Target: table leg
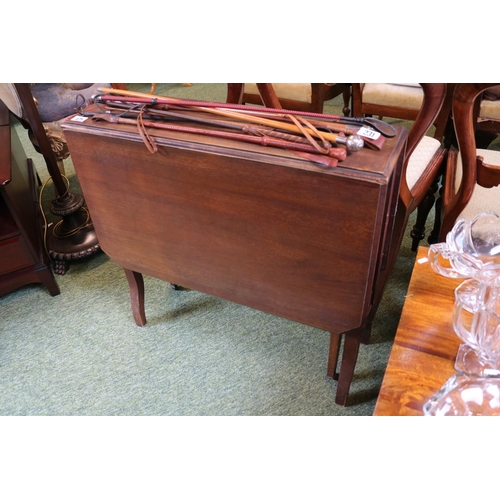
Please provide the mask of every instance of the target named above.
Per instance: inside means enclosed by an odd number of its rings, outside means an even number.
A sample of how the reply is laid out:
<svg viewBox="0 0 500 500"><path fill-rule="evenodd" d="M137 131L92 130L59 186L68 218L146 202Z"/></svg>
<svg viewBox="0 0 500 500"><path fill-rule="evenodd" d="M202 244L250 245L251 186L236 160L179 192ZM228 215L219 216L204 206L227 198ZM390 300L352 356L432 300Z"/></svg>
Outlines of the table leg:
<svg viewBox="0 0 500 500"><path fill-rule="evenodd" d="M330 347L327 372L327 377L338 380L335 401L335 403L345 407L355 368L361 341L366 328L361 327L342 334L331 333ZM337 367L341 337L343 335L345 336L343 353L341 366L338 374L335 372Z"/></svg>
<svg viewBox="0 0 500 500"><path fill-rule="evenodd" d="M134 320L138 326L143 326L146 324L146 320L144 302L144 283L142 274L128 269L123 268L129 284L131 304Z"/></svg>
<svg viewBox="0 0 500 500"><path fill-rule="evenodd" d="M330 333L330 344L328 361L327 372L327 378L338 380L338 375L336 372L338 362L339 352L341 340L341 335L336 333Z"/></svg>
<svg viewBox="0 0 500 500"><path fill-rule="evenodd" d="M361 338L364 330L362 327L351 331L345 334L343 354L339 375L335 400L335 403L344 406L346 405L348 395L353 376L358 355Z"/></svg>

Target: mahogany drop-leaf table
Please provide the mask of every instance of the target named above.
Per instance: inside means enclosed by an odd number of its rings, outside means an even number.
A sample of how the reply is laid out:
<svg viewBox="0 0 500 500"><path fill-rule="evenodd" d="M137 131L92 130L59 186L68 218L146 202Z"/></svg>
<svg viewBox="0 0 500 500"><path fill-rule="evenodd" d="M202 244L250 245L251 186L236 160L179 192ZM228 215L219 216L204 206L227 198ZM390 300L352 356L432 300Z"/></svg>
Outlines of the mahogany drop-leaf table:
<svg viewBox="0 0 500 500"><path fill-rule="evenodd" d="M130 287L133 315L137 325L145 325L143 273L150 276L328 331L332 338L327 375L338 379L335 403L345 405L354 371L360 342L367 341L370 325L387 276L387 259L394 242L400 241L396 220L396 210L407 132L400 127L395 138L387 139L381 151L365 149L351 154L335 168L325 168L285 150L206 136L161 130L150 131L158 147L156 154L147 149L136 128L130 125L95 121L68 118L62 125L77 175L83 191L102 250L115 262L124 268ZM345 338L342 362L337 376L337 361L341 338Z"/></svg>

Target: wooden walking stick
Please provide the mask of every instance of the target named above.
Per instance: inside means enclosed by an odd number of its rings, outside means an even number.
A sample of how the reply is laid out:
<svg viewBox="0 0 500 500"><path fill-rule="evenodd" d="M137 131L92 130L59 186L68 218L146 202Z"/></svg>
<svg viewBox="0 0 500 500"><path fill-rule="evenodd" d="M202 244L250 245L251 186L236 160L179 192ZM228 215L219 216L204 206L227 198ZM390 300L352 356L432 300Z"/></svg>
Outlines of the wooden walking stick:
<svg viewBox="0 0 500 500"><path fill-rule="evenodd" d="M262 136L248 135L215 130L206 129L163 123L141 119L125 118L107 113L97 113L92 116L92 120L100 120L115 123L129 124L144 127L148 127L181 132L190 133L246 142L268 146L277 147L299 153L308 153L307 159L331 167L337 166L337 161L345 159L346 151L340 148L331 148L322 155L319 155L314 147L308 144L292 142ZM150 151L155 150L155 145L151 143L151 138L147 137L148 141L147 145L151 147Z"/></svg>
<svg viewBox="0 0 500 500"><path fill-rule="evenodd" d="M137 97L127 94L142 94L114 89L99 89L102 90L109 90L118 92L122 95L128 97L127 102L142 104L147 104L155 106L167 105L169 110L171 105L178 106L189 107L194 110L201 111L239 120L241 121L263 125L274 128L278 128L303 135L303 130L294 124L284 122L261 117L247 113L241 113L228 106L219 109L216 105L209 107L202 105L204 101L182 101L171 98L161 98L141 97ZM357 135L345 136L329 132L320 132L313 128L308 128L308 132L322 140L330 141L340 145L344 145L349 152L360 151L364 144L363 139ZM93 98L95 102L122 102L125 100L118 97L108 96L97 96ZM269 108L255 108L260 111ZM281 116L285 116L282 112Z"/></svg>
<svg viewBox="0 0 500 500"><path fill-rule="evenodd" d="M153 96L144 93L112 88L99 88L98 90L104 94L142 99L145 99L144 104L162 104L175 102L180 105L214 107L222 109L226 108L246 112L251 112L255 111L263 113L268 113L283 116L284 111L290 115L313 117L321 119L331 120L338 123L342 123L360 126L365 125L370 127L379 132L386 137L393 137L397 134L395 128L390 124L379 119L371 117L347 117L343 116L294 110L284 110L281 108L261 107L238 104L218 103L213 102L174 98L165 96Z"/></svg>

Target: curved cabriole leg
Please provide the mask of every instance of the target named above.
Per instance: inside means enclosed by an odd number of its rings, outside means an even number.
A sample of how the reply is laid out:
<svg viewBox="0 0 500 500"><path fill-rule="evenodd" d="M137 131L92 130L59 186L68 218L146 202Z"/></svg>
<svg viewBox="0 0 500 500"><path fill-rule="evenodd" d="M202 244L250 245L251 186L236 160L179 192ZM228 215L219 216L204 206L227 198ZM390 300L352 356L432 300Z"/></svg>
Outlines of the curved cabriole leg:
<svg viewBox="0 0 500 500"><path fill-rule="evenodd" d="M131 304L134 320L138 326L143 326L146 324L146 320L144 302L144 283L142 274L128 269L123 268L129 284Z"/></svg>

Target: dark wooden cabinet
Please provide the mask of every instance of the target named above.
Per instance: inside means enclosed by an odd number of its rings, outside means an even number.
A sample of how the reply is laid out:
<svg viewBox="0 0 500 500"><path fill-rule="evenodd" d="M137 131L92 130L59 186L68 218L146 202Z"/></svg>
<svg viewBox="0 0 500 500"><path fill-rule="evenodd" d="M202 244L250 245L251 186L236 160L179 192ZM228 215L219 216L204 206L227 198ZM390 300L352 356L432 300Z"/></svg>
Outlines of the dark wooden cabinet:
<svg viewBox="0 0 500 500"><path fill-rule="evenodd" d="M50 264L43 246L42 229L38 205L36 181L31 160L27 158L20 140L11 124L8 110L0 100L0 296L24 285L32 283L41 283L46 286L51 295L58 295L60 291L50 268Z"/></svg>
<svg viewBox="0 0 500 500"><path fill-rule="evenodd" d="M403 129L379 151L365 149L350 156L336 168L323 168L288 151L204 136L161 130L154 131L158 151L151 155L134 126L88 120L83 122L68 119L62 125L82 189L103 251L124 268L130 285L134 319L140 326L145 323L142 273L331 332L333 340L329 373L336 371L339 335L346 335L346 339L336 401L345 404L359 345L370 325L378 296L385 283L387 263L392 243L400 238L395 234L397 201L407 134Z"/></svg>

